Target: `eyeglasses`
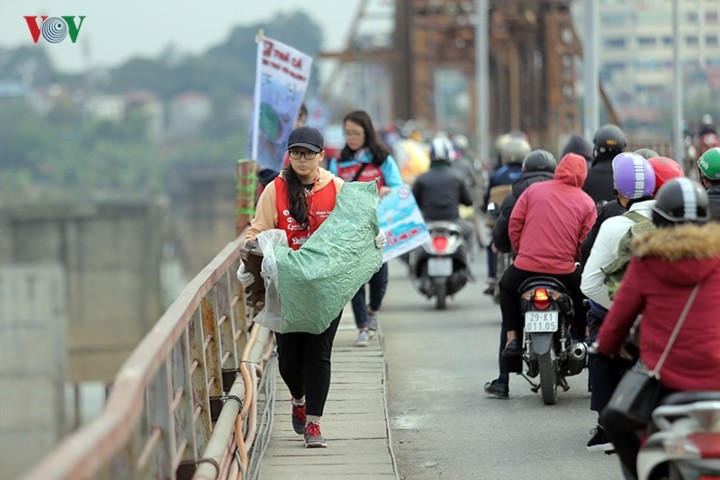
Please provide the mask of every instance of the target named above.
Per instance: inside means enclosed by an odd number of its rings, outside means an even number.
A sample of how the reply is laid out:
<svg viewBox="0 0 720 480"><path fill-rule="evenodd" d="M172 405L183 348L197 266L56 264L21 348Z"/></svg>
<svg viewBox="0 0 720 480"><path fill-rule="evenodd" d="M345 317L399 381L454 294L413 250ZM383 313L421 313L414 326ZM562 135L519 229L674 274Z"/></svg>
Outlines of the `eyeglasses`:
<svg viewBox="0 0 720 480"><path fill-rule="evenodd" d="M311 160L315 159L319 152L307 151L304 152L295 150L291 150L287 153L289 153L289 157L294 160L296 160L301 159L304 155L304 159Z"/></svg>
<svg viewBox="0 0 720 480"><path fill-rule="evenodd" d="M344 136L347 137L360 137L364 136L364 131L344 131Z"/></svg>

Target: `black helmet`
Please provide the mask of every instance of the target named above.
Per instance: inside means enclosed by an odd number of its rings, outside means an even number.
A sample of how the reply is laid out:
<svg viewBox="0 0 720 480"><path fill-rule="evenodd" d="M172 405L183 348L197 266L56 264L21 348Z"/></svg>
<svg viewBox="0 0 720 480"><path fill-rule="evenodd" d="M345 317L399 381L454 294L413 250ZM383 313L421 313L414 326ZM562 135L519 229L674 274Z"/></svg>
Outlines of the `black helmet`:
<svg viewBox="0 0 720 480"><path fill-rule="evenodd" d="M548 151L540 149L537 149L530 152L524 159L522 165L522 172L539 172L541 171L554 172L557 165L555 157Z"/></svg>
<svg viewBox="0 0 720 480"><path fill-rule="evenodd" d="M657 191L655 204L652 208L653 212L653 221L658 227L671 226L675 224L690 223L702 224L708 221L710 217L708 192L697 182L685 177L670 179Z"/></svg>
<svg viewBox="0 0 720 480"><path fill-rule="evenodd" d="M627 145L627 141L624 133L619 127L613 124L607 124L598 129L593 140L596 152L602 154L609 153L616 154L622 152Z"/></svg>

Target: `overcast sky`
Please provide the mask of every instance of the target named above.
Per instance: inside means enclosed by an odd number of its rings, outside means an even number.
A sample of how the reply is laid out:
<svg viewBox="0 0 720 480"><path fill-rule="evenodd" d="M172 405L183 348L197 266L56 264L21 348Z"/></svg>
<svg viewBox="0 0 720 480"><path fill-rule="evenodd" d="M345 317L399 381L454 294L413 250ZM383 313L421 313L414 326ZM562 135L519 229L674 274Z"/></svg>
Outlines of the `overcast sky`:
<svg viewBox="0 0 720 480"><path fill-rule="evenodd" d="M91 66L112 66L137 55L156 56L172 43L183 53L197 53L225 40L234 26L252 24L270 19L277 13L304 10L324 29L324 50L338 50L343 48L350 27L361 0L0 0L0 47L30 45L48 49L56 68L72 72L86 69L89 61L83 57L83 51L89 52ZM86 16L74 45L68 37L60 43L50 44L42 39L35 46L25 20L25 15L72 16ZM363 26L371 26L371 22L363 22ZM307 28L299 24L298 28Z"/></svg>

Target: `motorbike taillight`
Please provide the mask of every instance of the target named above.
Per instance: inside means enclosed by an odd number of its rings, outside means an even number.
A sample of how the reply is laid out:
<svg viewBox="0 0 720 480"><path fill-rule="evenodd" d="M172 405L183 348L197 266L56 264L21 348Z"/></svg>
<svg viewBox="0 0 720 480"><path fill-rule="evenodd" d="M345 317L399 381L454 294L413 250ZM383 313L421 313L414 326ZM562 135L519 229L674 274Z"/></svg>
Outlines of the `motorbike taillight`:
<svg viewBox="0 0 720 480"><path fill-rule="evenodd" d="M546 288L535 288L533 296L533 302L535 307L542 310L546 309L550 306L551 300L550 302L550 297Z"/></svg>
<svg viewBox="0 0 720 480"><path fill-rule="evenodd" d="M444 252L447 248L449 243L448 238L441 236L435 236L437 237L433 237L432 241L434 249L439 252Z"/></svg>

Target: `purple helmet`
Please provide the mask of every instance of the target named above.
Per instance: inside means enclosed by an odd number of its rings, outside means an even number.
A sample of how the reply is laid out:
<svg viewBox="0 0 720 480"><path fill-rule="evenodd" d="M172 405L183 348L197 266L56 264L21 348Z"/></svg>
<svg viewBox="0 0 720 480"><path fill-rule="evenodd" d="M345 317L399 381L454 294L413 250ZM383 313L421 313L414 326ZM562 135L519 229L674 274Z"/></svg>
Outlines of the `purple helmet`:
<svg viewBox="0 0 720 480"><path fill-rule="evenodd" d="M622 195L630 199L637 199L648 196L652 196L655 188L655 173L650 163L640 155L632 152L622 152L615 156L612 163L615 188Z"/></svg>

